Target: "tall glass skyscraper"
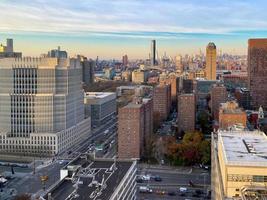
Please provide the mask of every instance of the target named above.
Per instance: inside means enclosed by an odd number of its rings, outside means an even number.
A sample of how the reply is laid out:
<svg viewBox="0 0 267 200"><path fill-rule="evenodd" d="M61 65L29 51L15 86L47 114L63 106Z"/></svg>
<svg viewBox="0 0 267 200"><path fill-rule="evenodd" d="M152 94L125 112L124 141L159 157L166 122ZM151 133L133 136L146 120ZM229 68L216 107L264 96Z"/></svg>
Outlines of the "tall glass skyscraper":
<svg viewBox="0 0 267 200"><path fill-rule="evenodd" d="M82 68L79 59L59 58L36 58L26 57L24 58L8 58L0 59L0 153L12 154L35 155L45 156L50 155L54 155L69 148L83 139L86 139L90 134L90 118L85 120L83 98L84 95L81 87L82 73Z"/></svg>
<svg viewBox="0 0 267 200"><path fill-rule="evenodd" d="M151 53L150 58L151 56L150 60L151 58L151 66L155 66L156 64L156 40L152 40L151 43Z"/></svg>

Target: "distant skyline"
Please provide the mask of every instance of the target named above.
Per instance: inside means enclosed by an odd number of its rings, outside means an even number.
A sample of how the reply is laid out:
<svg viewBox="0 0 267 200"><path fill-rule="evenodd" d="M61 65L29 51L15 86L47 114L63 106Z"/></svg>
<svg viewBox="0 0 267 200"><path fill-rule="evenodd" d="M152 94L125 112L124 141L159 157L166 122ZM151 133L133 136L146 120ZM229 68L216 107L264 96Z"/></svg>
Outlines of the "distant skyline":
<svg viewBox="0 0 267 200"><path fill-rule="evenodd" d="M150 51L150 40L157 39L158 54L163 56L164 52L171 56L179 54L190 54L197 53L200 49L204 51L207 44L211 41L224 52L235 54L247 54L247 39L267 37L267 15L266 10L267 2L263 0L226 0L222 1L218 0L209 1L205 0L115 0L74 0L57 1L47 0L0 0L0 43L5 43L5 38L13 38L15 51L22 51L24 56L37 56L59 46L68 52L70 56L81 54L93 58L106 59L110 58L121 59L123 54L127 54L130 59L147 58Z"/></svg>

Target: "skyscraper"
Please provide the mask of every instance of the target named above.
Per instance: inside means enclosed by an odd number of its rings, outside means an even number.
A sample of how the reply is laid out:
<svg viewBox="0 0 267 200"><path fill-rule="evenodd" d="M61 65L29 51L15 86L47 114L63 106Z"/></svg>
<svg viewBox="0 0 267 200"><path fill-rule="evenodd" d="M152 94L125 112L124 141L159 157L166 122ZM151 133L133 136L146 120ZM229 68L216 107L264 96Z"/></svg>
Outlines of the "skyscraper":
<svg viewBox="0 0 267 200"><path fill-rule="evenodd" d="M13 39L8 38L7 40L6 38L6 46L5 46L2 44L0 44L0 58L6 58L11 57L16 58L20 58L22 57L22 53L20 52L14 52L13 45Z"/></svg>
<svg viewBox="0 0 267 200"><path fill-rule="evenodd" d="M88 86L89 86L89 85L94 83L94 79L96 63L94 60L90 59L89 60L85 57L81 57L81 61L83 74L82 80L85 85Z"/></svg>
<svg viewBox="0 0 267 200"><path fill-rule="evenodd" d="M122 57L122 62L123 66L127 66L128 64L128 57L129 56L125 55Z"/></svg>
<svg viewBox="0 0 267 200"><path fill-rule="evenodd" d="M11 53L13 52L13 39L8 38L7 41L6 52Z"/></svg>
<svg viewBox="0 0 267 200"><path fill-rule="evenodd" d="M206 48L206 79L209 80L216 80L216 45L213 43L209 43Z"/></svg>
<svg viewBox="0 0 267 200"><path fill-rule="evenodd" d="M0 147L0 152L4 154L46 156L51 156L66 150L81 141L90 136L90 118L85 119L83 99L84 94L81 88L82 70L80 60L76 59L40 58L34 58L27 57L23 58L6 58L0 59Z"/></svg>
<svg viewBox="0 0 267 200"><path fill-rule="evenodd" d="M150 57L151 61L151 66L155 66L156 64L156 40L152 40L151 43L151 53Z"/></svg>
<svg viewBox="0 0 267 200"><path fill-rule="evenodd" d="M67 58L68 56L68 55L66 51L62 51L60 48L60 46L58 46L58 49L54 49L48 52L48 57L57 58Z"/></svg>
<svg viewBox="0 0 267 200"><path fill-rule="evenodd" d="M267 73L267 39L250 39L248 42L248 65L249 87L252 100L251 104L254 109L258 109L261 105L265 111L267 108L267 77L266 79Z"/></svg>

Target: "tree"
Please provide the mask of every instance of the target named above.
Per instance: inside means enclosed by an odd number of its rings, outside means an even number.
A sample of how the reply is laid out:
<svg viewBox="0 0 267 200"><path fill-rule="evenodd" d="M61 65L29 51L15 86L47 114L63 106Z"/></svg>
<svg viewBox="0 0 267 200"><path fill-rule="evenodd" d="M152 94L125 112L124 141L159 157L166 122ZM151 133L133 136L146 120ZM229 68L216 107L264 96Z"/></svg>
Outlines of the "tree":
<svg viewBox="0 0 267 200"><path fill-rule="evenodd" d="M201 156L201 160L202 164L210 164L211 160L211 145L210 141L206 140L203 140L200 145L199 151L200 151Z"/></svg>
<svg viewBox="0 0 267 200"><path fill-rule="evenodd" d="M28 194L20 194L22 195L18 195L13 199L16 200L31 200L31 196Z"/></svg>

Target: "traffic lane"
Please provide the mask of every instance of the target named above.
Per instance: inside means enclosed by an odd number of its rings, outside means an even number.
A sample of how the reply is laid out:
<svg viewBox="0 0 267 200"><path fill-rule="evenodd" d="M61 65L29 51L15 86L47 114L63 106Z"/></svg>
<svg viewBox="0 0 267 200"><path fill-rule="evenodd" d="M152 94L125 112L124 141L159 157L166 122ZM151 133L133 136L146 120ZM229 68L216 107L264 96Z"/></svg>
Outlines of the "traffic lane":
<svg viewBox="0 0 267 200"><path fill-rule="evenodd" d="M182 174L168 173L168 171L164 171L155 173L151 172L148 170L146 170L146 174L151 174L149 175L156 176L154 175L161 176L159 177L163 180L161 182L157 182L152 179L150 182L155 183L160 183L158 184L165 183L170 183L185 184L189 184L189 181L192 181L194 185L195 184L206 185L210 185L211 181L210 174L203 175L199 174ZM144 174L143 173L139 171L138 175Z"/></svg>
<svg viewBox="0 0 267 200"><path fill-rule="evenodd" d="M172 187L174 186L168 187L169 186L153 187L151 186L150 188L154 191L151 193L140 193L137 189L137 199L143 200L145 199L149 200L159 199L181 199L181 200L188 199L196 200L201 199L201 200L205 199L205 192L203 189L199 188L198 189L194 188L187 187L188 191L184 193L179 192L179 187ZM196 190L199 190L203 193L197 197L194 196ZM173 196L168 195L168 192L173 192L176 194ZM157 191L163 191L166 193L164 194L157 194ZM182 195L184 196L181 196Z"/></svg>

